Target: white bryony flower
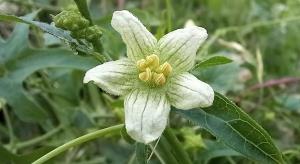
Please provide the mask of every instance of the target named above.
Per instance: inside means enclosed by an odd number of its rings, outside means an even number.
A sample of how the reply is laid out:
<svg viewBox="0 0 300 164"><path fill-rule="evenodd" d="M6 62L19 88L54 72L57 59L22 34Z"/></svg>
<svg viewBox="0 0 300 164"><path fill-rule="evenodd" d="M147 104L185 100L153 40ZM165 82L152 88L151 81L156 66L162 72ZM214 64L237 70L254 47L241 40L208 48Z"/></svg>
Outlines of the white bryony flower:
<svg viewBox="0 0 300 164"><path fill-rule="evenodd" d="M100 65L87 71L84 78L84 83L92 81L106 92L115 95L124 95L125 125L127 132L132 138L139 142L145 143L149 143L160 137L166 126L171 105L179 109L187 110L198 107L207 107L212 105L214 97L214 91L209 85L199 80L194 76L187 72L195 65L196 51L207 38L207 33L205 29L200 27L194 26L176 30L165 35L158 41L143 25L138 19L129 12L125 10L123 11L117 11L113 13L111 24L114 29L119 32L127 47L127 58L109 62Z"/></svg>

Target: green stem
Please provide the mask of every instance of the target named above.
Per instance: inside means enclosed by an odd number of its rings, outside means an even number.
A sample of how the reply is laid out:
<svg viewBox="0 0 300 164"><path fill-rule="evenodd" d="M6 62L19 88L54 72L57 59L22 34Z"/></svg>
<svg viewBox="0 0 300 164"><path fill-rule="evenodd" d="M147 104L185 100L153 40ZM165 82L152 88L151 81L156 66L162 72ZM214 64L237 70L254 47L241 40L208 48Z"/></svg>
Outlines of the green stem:
<svg viewBox="0 0 300 164"><path fill-rule="evenodd" d="M77 7L79 10L82 16L89 20L91 26L94 25L93 20L92 21L91 16L88 8L87 1L85 0L74 0L75 4L76 2ZM91 42L94 48L94 50L102 55L107 59L105 60L111 60L111 59L107 54L103 53L103 47L101 42L100 39L96 39Z"/></svg>
<svg viewBox="0 0 300 164"><path fill-rule="evenodd" d="M173 155L170 150L171 150L171 148L168 142L164 136L161 136L161 137L158 144L155 149L153 145L150 145L152 150L156 155L162 163L171 164L179 164L175 157Z"/></svg>
<svg viewBox="0 0 300 164"><path fill-rule="evenodd" d="M43 135L30 140L26 141L16 144L16 148L19 149L20 149L30 146L34 145L49 138L57 133L61 130L62 130L63 126L61 125L56 128Z"/></svg>
<svg viewBox="0 0 300 164"><path fill-rule="evenodd" d="M172 9L171 0L166 0L165 3L166 1L167 15L167 26L168 28L167 29L169 33L172 29Z"/></svg>
<svg viewBox="0 0 300 164"><path fill-rule="evenodd" d="M106 61L111 61L112 60L110 56L105 53L104 54L103 47L103 46L100 40L101 39L96 39L92 41L92 44L95 50L96 51L100 53L100 54L104 56Z"/></svg>
<svg viewBox="0 0 300 164"><path fill-rule="evenodd" d="M187 151L184 151L183 147L177 138L174 134L171 128L166 128L164 132L164 138L165 136L167 140L170 144L172 149L173 147L174 151L173 151L175 154L176 159L178 159L180 163L188 164L192 164L192 162L190 158L186 152Z"/></svg>
<svg viewBox="0 0 300 164"><path fill-rule="evenodd" d="M118 133L124 125L123 124L119 124L119 125L112 126L107 128L96 131L85 135L77 138L66 143L62 145L51 151L45 155L38 159L34 162L31 164L41 164L56 156L70 148L81 144L94 139L104 136L108 134L118 134Z"/></svg>
<svg viewBox="0 0 300 164"><path fill-rule="evenodd" d="M90 15L86 0L74 0L79 10L82 15L83 16L90 21L90 24L93 25L93 22Z"/></svg>
<svg viewBox="0 0 300 164"><path fill-rule="evenodd" d="M6 107L3 107L3 111L6 125L8 129L9 139L10 137L9 147L12 148L14 147L15 140L15 136L13 130L12 124L7 110Z"/></svg>

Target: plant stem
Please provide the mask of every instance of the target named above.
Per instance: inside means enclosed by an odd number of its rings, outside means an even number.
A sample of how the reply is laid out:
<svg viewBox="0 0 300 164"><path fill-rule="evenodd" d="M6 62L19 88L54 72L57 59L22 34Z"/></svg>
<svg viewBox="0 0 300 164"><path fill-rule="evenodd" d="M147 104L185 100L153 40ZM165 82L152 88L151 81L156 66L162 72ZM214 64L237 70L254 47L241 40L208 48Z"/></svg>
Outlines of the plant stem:
<svg viewBox="0 0 300 164"><path fill-rule="evenodd" d="M16 144L16 149L21 149L25 147L31 146L36 144L47 139L57 133L61 130L62 130L63 126L61 125L57 127L50 131L45 134L30 140L19 143Z"/></svg>
<svg viewBox="0 0 300 164"><path fill-rule="evenodd" d="M51 151L45 155L38 159L34 162L31 164L41 164L56 156L70 148L81 144L94 139L104 136L108 134L112 135L113 134L118 134L117 132L121 130L121 129L124 125L123 124L119 124L119 125L112 126L107 128L96 131L82 136L68 142L62 145Z"/></svg>
<svg viewBox="0 0 300 164"><path fill-rule="evenodd" d="M7 110L5 106L4 105L3 110L4 116L6 125L8 129L9 139L10 139L9 142L9 148L13 148L14 146L15 140L15 136L13 130L12 124Z"/></svg>
<svg viewBox="0 0 300 164"><path fill-rule="evenodd" d="M179 164L175 157L173 155L170 150L170 146L169 146L167 141L165 137L163 136L162 135L158 144L155 149L154 145L150 145L151 148L162 163L169 164L169 163L172 164Z"/></svg>
<svg viewBox="0 0 300 164"><path fill-rule="evenodd" d="M167 13L167 26L168 28L167 29L169 33L172 29L172 9L171 0L166 0L165 3L166 3Z"/></svg>
<svg viewBox="0 0 300 164"><path fill-rule="evenodd" d="M90 26L94 25L94 23L92 19L88 8L87 1L85 0L74 0L74 1L76 4L78 9L83 17L84 17L90 21ZM99 53L105 57L107 61L110 61L111 60L110 56L106 55L108 54L103 53L103 47L101 42L99 38L97 39L96 39L91 42L93 46L95 51ZM95 56L96 58L98 57L96 56Z"/></svg>
<svg viewBox="0 0 300 164"><path fill-rule="evenodd" d="M164 132L164 136L170 144L172 146L170 147L174 149L175 156L177 160L178 159L180 163L188 164L192 164L192 162L190 158L186 152L187 151L184 151L183 147L177 138L174 134L171 128L167 127Z"/></svg>
<svg viewBox="0 0 300 164"><path fill-rule="evenodd" d="M76 4L79 10L82 15L83 16L90 21L90 25L93 25L93 22L90 15L86 0L74 0L74 1Z"/></svg>

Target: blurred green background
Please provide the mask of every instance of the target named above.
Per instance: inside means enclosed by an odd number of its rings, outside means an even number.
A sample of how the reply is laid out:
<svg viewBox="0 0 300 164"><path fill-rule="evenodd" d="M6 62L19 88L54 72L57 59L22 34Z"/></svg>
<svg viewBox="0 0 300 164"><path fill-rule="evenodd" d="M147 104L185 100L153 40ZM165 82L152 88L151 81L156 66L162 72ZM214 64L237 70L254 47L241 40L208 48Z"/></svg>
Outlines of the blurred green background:
<svg viewBox="0 0 300 164"><path fill-rule="evenodd" d="M126 48L118 33L112 29L110 22L113 11L126 9L134 13L157 38L173 30L184 27L187 22L192 22L196 25L207 29L209 36L208 41L197 51L199 61L214 55L223 55L233 60L232 63L203 70L194 70L193 73L200 79L212 85L215 90L228 96L266 129L270 134L283 153L287 163L300 163L300 19L300 0L147 0L88 0L93 21L103 29L103 35L101 39L105 52L115 60L126 55ZM73 55L74 51L67 45L50 35L42 32L36 28L30 28L26 25L0 22L0 138L1 144L0 157L14 158L14 154L23 154L22 159L29 161L54 148L74 138L94 130L99 129L123 122L123 97L114 97L106 94L92 84L82 85L82 79L85 71L98 64L93 57ZM219 142L207 132L172 113L170 120L171 127L176 128L176 133L195 163L253 163ZM70 150L54 159L50 163L73 163L77 164L106 163L133 163L134 146L119 137L100 139ZM25 15L37 10L41 10L35 19L43 22L52 23L52 17L74 2L70 0L0 0L0 12L20 16ZM160 163L155 156L149 163ZM5 74L9 74L9 78L1 78Z"/></svg>

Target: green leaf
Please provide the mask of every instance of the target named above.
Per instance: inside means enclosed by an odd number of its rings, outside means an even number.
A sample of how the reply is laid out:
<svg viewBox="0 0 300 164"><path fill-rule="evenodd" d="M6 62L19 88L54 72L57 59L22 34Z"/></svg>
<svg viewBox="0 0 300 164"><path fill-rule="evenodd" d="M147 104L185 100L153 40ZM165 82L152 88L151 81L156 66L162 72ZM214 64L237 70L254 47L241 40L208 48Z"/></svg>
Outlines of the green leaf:
<svg viewBox="0 0 300 164"><path fill-rule="evenodd" d="M209 163L210 160L214 158L228 156L241 156L241 154L233 150L227 146L220 142L213 141L209 140L205 140L204 142L206 146L204 150L201 151L198 155L200 160L204 162L201 162L205 164Z"/></svg>
<svg viewBox="0 0 300 164"><path fill-rule="evenodd" d="M6 63L11 60L12 60L17 57L20 53L21 52L28 47L28 40L29 26L25 24L17 24L13 31L11 35L7 41L3 41L3 43L0 43L0 49L6 51L0 51L0 65ZM30 14L24 17L25 20L25 18L29 20L33 19L33 18L36 14L34 13L32 14ZM0 15L0 21L2 17L1 16L3 15Z"/></svg>
<svg viewBox="0 0 300 164"><path fill-rule="evenodd" d="M214 66L221 65L229 63L233 62L232 61L232 60L226 57L222 56L214 56L210 58L200 62L201 63L196 64L194 68L195 69L201 69Z"/></svg>
<svg viewBox="0 0 300 164"><path fill-rule="evenodd" d="M212 106L204 109L180 110L174 110L178 113L189 120L194 122L198 124L207 130L228 146L244 155L248 158L261 163L283 163L282 155L278 149L274 144L271 138L267 132L255 121L244 112L232 102L222 95L216 92L215 94L214 102Z"/></svg>
<svg viewBox="0 0 300 164"><path fill-rule="evenodd" d="M0 97L4 98L8 104L12 106L14 110L18 117L24 121L42 121L46 119L47 115L40 105L33 99L33 97L24 90L22 83L27 77L36 71L45 68L56 67L77 69L80 70L86 70L98 64L90 58L76 56L70 51L63 49L52 49L32 50L30 49L23 52L21 56L26 56L19 59L7 67L7 72L4 76L0 78Z"/></svg>
<svg viewBox="0 0 300 164"><path fill-rule="evenodd" d="M53 147L46 147L40 148L31 152L27 154L18 155L11 152L4 148L5 147L0 146L0 155L1 163L8 164L18 164L31 163L40 157L47 153L53 149Z"/></svg>
<svg viewBox="0 0 300 164"><path fill-rule="evenodd" d="M2 146L0 146L0 154L1 164L2 162L5 163L16 163L16 162L18 159L18 157L14 154L9 151Z"/></svg>
<svg viewBox="0 0 300 164"><path fill-rule="evenodd" d="M238 63L234 62L228 64L215 67L210 67L206 69L197 69L192 71L191 73L197 77L197 78L202 80L211 85L214 90L220 93L224 94L230 91L239 91L243 89L244 85L244 84L240 82L239 77L239 73L241 69L241 67Z"/></svg>
<svg viewBox="0 0 300 164"><path fill-rule="evenodd" d="M75 38L74 40L67 32L63 30L42 22L34 21L26 17L19 17L12 15L10 15L0 14L0 21L4 21L15 22L24 23L30 25L32 25L39 28L44 31L54 36L66 41L71 42L75 42Z"/></svg>
<svg viewBox="0 0 300 164"><path fill-rule="evenodd" d="M33 122L38 121L43 121L47 118L47 114L40 105L34 99L23 87L23 81L30 75L36 71L44 68L55 67L71 68L73 69L86 70L98 64L89 58L84 58L79 56L75 56L72 52L64 49L39 49L41 50L30 49L28 41L29 26L25 24L17 24L10 38L0 44L0 48L7 51L0 51L0 68L2 73L0 75L0 98L4 98L21 120ZM30 20L37 14L35 12L24 17L18 17L0 14L0 20L5 20L21 22L36 26L68 42L73 42L74 39L62 30L50 25L43 23Z"/></svg>
<svg viewBox="0 0 300 164"><path fill-rule="evenodd" d="M136 159L138 164L146 164L147 162L147 145L146 145L142 143L138 143L137 141L136 146L135 152L136 154Z"/></svg>
<svg viewBox="0 0 300 164"><path fill-rule="evenodd" d="M69 32L46 23L35 21L32 20L27 17L17 17L13 15L10 15L0 14L0 21L4 21L17 22L28 24L36 27L47 33L48 33L70 44L70 46L74 47L77 51L82 52L89 54L93 54L94 53L92 49L91 49L86 45L79 44L76 39L73 39L69 33Z"/></svg>

